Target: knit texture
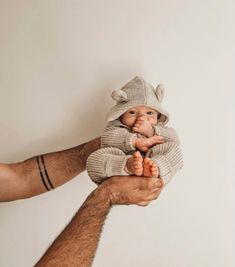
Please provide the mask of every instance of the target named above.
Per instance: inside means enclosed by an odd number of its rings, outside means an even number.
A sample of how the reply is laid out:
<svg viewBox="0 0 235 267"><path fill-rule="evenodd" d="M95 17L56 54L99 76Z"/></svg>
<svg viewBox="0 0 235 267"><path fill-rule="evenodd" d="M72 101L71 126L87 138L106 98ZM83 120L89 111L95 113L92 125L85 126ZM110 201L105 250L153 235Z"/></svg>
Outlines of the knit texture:
<svg viewBox="0 0 235 267"><path fill-rule="evenodd" d="M156 125L154 126L153 126L155 134L155 135L162 136L164 138L165 142L173 141L174 142L178 144L180 144L180 141L178 136L175 130L171 127L163 127Z"/></svg>
<svg viewBox="0 0 235 267"><path fill-rule="evenodd" d="M182 153L179 147L176 143L172 142L165 142L165 143L157 145L151 148L145 156L150 158L155 162L159 169L160 175L164 182L164 184L168 184L177 171L183 167Z"/></svg>
<svg viewBox="0 0 235 267"><path fill-rule="evenodd" d="M126 163L126 162L130 156L126 155L124 152L119 149L112 147L106 147L108 148L103 148L96 151L92 153L89 157L87 161L87 170L88 174L91 178L96 184L99 184L105 180L109 177L116 175L127 175L127 174L124 170Z"/></svg>
<svg viewBox="0 0 235 267"><path fill-rule="evenodd" d="M113 126L109 126L105 129L104 133L101 138L101 147L115 147L121 149L123 152L128 153L135 150L135 147L133 147L133 139L137 137L137 135L136 133L128 132L126 128L122 128Z"/></svg>
<svg viewBox="0 0 235 267"><path fill-rule="evenodd" d="M124 125L118 120L116 120L108 124L101 138L101 144L102 148L96 151L90 155L87 161L87 170L89 175L94 182L98 184L109 177L116 175L126 175L124 168L127 160L135 150L131 144L131 140L138 135L132 132L128 127ZM179 169L183 168L183 160L179 145L180 143L179 138L175 130L169 127L155 126L155 134L160 135L164 137L165 143L156 145L149 149L146 155L155 161L159 169L160 175L166 185L169 182Z"/></svg>
<svg viewBox="0 0 235 267"><path fill-rule="evenodd" d="M121 88L121 90L112 91L112 98L117 102L110 110L107 116L107 121L108 123L101 138L101 148L90 155L87 161L87 170L89 175L94 182L99 184L109 177L116 175L127 175L124 170L127 160L133 153L136 149L133 145L133 139L136 138L147 138L146 137L138 133L133 132L130 128L120 122L119 118L128 110L135 107L143 105L156 110L158 113L158 118L157 125L153 126L155 135L159 135L163 137L165 142L154 146L147 151L146 156L155 161L159 169L160 175L166 185L170 181L177 171L182 168L183 164L182 154L179 147L180 143L178 136L175 130L172 128L165 126L169 119L169 113L162 107L162 102L164 95L164 87L160 84L155 88L141 77L135 77Z"/></svg>
<svg viewBox="0 0 235 267"><path fill-rule="evenodd" d="M163 107L161 103L164 95L164 87L160 84L155 88L147 82L142 78L137 76L121 88L121 90L117 90L112 92L112 99L116 100L116 104L111 108L107 115L107 122L113 121L117 119L128 110L131 108L141 105L147 106L154 109L158 112L160 116L158 120L158 125L165 125L169 120L169 115L167 111Z"/></svg>

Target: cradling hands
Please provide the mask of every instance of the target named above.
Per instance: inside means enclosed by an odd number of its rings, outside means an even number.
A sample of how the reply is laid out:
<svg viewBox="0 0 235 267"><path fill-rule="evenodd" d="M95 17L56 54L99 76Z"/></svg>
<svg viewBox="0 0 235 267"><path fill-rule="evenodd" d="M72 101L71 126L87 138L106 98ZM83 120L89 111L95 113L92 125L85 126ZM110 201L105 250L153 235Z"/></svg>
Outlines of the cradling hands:
<svg viewBox="0 0 235 267"><path fill-rule="evenodd" d="M99 187L104 189L109 198L111 205L118 204L123 204L128 205L133 204L137 205L144 206L148 205L151 201L157 199L160 194L162 189L164 185L163 181L159 178L143 177L131 176L114 176L102 183Z"/></svg>

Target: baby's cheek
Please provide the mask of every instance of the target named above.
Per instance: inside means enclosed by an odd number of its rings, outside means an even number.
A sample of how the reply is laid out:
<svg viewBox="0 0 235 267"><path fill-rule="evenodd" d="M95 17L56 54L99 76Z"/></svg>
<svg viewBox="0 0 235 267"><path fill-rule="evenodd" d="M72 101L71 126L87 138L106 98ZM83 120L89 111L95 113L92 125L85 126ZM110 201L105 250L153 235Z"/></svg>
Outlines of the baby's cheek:
<svg viewBox="0 0 235 267"><path fill-rule="evenodd" d="M157 120L155 117L153 119L152 117L150 121L151 123L153 125L157 124Z"/></svg>
<svg viewBox="0 0 235 267"><path fill-rule="evenodd" d="M125 124L131 128L135 125L136 121L135 119L129 119L128 124Z"/></svg>

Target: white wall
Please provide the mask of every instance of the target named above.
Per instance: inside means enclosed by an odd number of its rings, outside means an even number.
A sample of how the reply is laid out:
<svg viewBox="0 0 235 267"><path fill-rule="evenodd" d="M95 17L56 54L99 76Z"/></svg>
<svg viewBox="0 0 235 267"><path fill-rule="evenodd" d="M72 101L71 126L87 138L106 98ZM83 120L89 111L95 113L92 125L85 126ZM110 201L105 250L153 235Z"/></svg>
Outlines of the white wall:
<svg viewBox="0 0 235 267"><path fill-rule="evenodd" d="M136 0L115 1L111 0L87 1L63 0L0 0L0 162L16 162L37 154L71 147L100 134L104 126L104 117L112 102L109 96L112 90L117 89L137 74L154 84L162 82L167 90L164 104L171 114L171 125L176 128L181 138L185 162L185 167L164 191L158 200L146 208L121 206L113 208L106 222L93 267L134 267L230 267L235 266L234 206L234 165L232 158L235 144L232 140L235 133L233 120L234 78L234 42L235 6L234 1L196 0L159 1L149 0L144 1ZM67 223L94 187L86 173L52 192L27 200L0 204L0 267L30 267L34 264Z"/></svg>

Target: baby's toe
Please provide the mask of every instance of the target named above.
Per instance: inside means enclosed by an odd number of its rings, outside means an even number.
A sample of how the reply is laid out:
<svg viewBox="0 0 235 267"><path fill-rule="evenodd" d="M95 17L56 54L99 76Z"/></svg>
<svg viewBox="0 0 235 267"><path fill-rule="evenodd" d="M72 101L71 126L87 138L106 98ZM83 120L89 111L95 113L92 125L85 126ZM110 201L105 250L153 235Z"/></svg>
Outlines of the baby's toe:
<svg viewBox="0 0 235 267"><path fill-rule="evenodd" d="M132 165L136 168L137 168L141 167L141 163L140 162L136 162Z"/></svg>
<svg viewBox="0 0 235 267"><path fill-rule="evenodd" d="M149 164L150 160L151 159L146 157L144 160L145 165L146 164Z"/></svg>
<svg viewBox="0 0 235 267"><path fill-rule="evenodd" d="M141 155L139 151L135 151L132 156L135 158L141 157Z"/></svg>

